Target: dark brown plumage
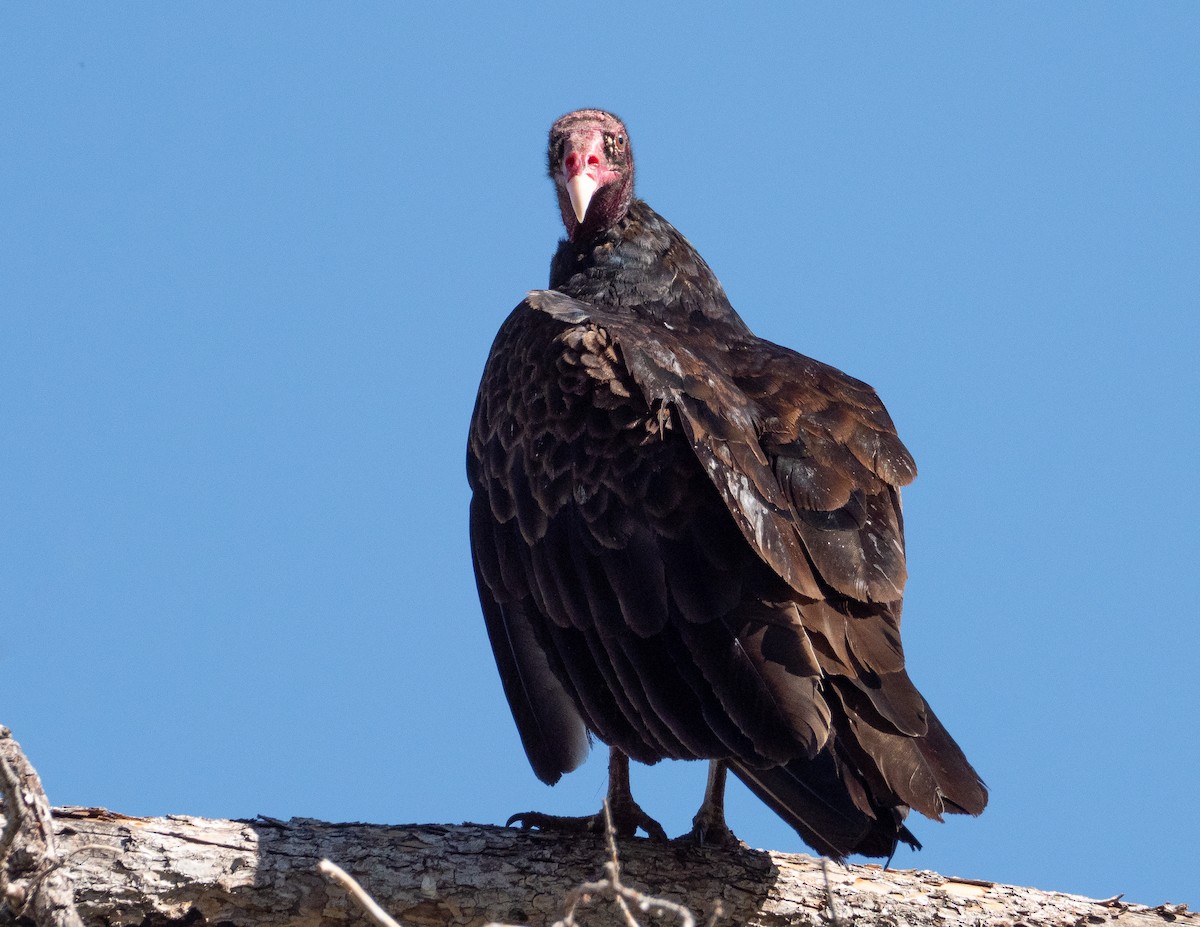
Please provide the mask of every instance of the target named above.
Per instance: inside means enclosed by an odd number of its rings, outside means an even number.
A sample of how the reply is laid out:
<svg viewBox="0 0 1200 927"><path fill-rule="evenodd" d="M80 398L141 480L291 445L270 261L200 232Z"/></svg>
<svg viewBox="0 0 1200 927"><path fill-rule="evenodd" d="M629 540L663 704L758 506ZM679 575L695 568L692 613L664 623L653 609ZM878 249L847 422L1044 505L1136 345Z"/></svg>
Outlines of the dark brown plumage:
<svg viewBox="0 0 1200 927"><path fill-rule="evenodd" d="M727 766L815 848L826 855L891 855L898 840L917 845L902 821L910 807L936 819L944 812L979 814L987 802L986 788L906 675L898 627L906 573L899 488L915 478L915 466L872 388L828 366L754 336L734 311L712 272L687 241L633 193L633 158L624 126L611 114L587 109L561 118L551 130L548 162L568 235L553 258L549 290L531 292L501 326L485 368L470 429L471 541L482 608L506 693L534 773L550 784L583 761L591 732L613 748L615 760L710 759ZM701 838L728 835L719 814L724 765L716 767L694 832ZM626 828L646 820L625 792Z"/></svg>

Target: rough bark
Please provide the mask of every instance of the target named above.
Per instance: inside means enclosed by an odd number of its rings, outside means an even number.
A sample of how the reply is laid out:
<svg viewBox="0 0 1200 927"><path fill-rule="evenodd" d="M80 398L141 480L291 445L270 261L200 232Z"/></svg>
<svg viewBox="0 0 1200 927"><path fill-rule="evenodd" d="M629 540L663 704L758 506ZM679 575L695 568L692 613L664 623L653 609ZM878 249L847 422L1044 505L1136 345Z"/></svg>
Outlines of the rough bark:
<svg viewBox="0 0 1200 927"><path fill-rule="evenodd" d="M18 917L33 921L40 927L83 927L72 903L71 883L58 850L50 808L37 774L6 727L0 726L0 857L0 919Z"/></svg>
<svg viewBox="0 0 1200 927"><path fill-rule="evenodd" d="M601 875L611 855L602 837L539 834L492 826L330 824L310 819L231 821L178 816L135 818L102 809L70 807L50 810L36 775L5 728L0 731L0 927L101 927L227 927L315 927L322 923L362 923L365 919L343 890L323 880L315 865L327 857L351 873L397 918L410 925L552 924L572 889ZM1200 927L1200 917L1179 906L1146 907L943 876L925 871L886 871L877 866L826 866L810 856L749 850L719 850L627 839L619 847L622 884L704 913L718 900L724 912L718 923L767 927L832 924L865 927L1074 927L1092 925ZM614 907L592 907L579 916L588 925L628 923Z"/></svg>
<svg viewBox="0 0 1200 927"><path fill-rule="evenodd" d="M87 925L266 924L305 927L363 919L341 890L323 881L313 867L327 856L352 873L396 918L409 925L477 925L492 921L535 925L550 924L559 916L563 897L574 885L597 877L609 855L601 838L534 834L493 826L380 826L297 820L224 821L186 817L134 818L98 809L64 808L55 810L56 836L69 857L77 905ZM827 866L833 906L841 923L865 927L957 927L1036 927L1200 925L1200 918L1179 908L1147 908L1010 886L961 880L921 871L885 871L875 866ZM627 840L619 845L624 883L687 905L699 914L719 897L725 909L724 924L771 925L823 925L832 922L821 861L804 855L702 849ZM588 910L584 923L618 923L615 912Z"/></svg>

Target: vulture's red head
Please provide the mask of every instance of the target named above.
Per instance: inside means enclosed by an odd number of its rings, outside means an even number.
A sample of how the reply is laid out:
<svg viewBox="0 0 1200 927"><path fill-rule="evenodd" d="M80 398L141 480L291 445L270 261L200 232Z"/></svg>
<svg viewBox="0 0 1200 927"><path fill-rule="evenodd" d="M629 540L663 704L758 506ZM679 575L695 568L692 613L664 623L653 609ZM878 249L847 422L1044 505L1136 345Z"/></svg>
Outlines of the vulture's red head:
<svg viewBox="0 0 1200 927"><path fill-rule="evenodd" d="M550 131L548 154L549 173L555 185L563 221L569 236L573 240L606 230L625 216L633 197L634 175L633 156L627 132L622 122L613 114L600 110L586 109L569 113L555 122Z"/></svg>

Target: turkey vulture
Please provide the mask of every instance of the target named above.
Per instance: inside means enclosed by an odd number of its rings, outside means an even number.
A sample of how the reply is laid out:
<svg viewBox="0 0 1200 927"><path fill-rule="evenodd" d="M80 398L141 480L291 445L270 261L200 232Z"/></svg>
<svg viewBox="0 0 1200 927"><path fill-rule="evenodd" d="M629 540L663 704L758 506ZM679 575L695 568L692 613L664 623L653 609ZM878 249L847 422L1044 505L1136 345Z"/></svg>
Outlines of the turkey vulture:
<svg viewBox="0 0 1200 927"><path fill-rule="evenodd" d="M898 841L920 846L903 822L910 807L938 820L944 812L979 814L988 801L985 786L905 672L899 625L906 570L899 488L915 478L915 465L872 387L838 370L751 334L706 263L681 234L634 194L634 161L627 131L619 118L601 110L580 110L560 118L549 132L548 164L566 232L552 260L549 289L530 292L502 324L486 363L469 432L470 536L479 596L502 683L533 771L549 785L583 762L593 735L611 747L609 797L618 832L664 834L629 795L628 758L650 764L665 758L713 760L692 836L711 843L731 839L722 814L725 773L728 768L818 851L828 856L891 856ZM532 812L512 818L527 826L596 826L598 818L562 819Z"/></svg>

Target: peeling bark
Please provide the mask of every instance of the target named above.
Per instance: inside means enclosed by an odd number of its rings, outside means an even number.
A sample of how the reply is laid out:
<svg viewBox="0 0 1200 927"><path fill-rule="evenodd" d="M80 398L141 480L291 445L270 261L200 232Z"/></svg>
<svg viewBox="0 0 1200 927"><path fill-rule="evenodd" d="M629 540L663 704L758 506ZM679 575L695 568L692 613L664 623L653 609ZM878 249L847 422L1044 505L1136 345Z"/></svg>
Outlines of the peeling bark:
<svg viewBox="0 0 1200 927"><path fill-rule="evenodd" d="M571 890L598 877L612 857L603 836L532 833L494 826L332 824L309 819L236 821L177 816L141 819L97 808L65 807L50 811L36 774L5 727L0 729L0 927L175 927L316 927L320 924L364 924L365 917L340 887L330 884L316 871L317 862L327 857L353 875L382 906L405 925L552 924ZM881 927L1200 927L1200 917L1179 906L1144 907L917 871L884 870L875 865L837 866L806 855L749 850L720 850L634 839L619 844L621 884L705 915L718 900L724 912L718 923L762 927L834 925ZM629 924L614 907L596 906L578 915L588 925Z"/></svg>
<svg viewBox="0 0 1200 927"><path fill-rule="evenodd" d="M50 807L37 774L6 727L0 726L0 893L0 920L22 918L35 922L40 927L83 927L72 902L71 883L57 846Z"/></svg>
<svg viewBox="0 0 1200 927"><path fill-rule="evenodd" d="M69 856L77 906L87 925L233 924L314 927L318 924L364 921L343 891L325 882L314 868L326 856L349 871L401 922L412 925L550 924L561 912L562 899L573 886L597 877L609 855L602 837L545 835L492 826L330 824L311 820L224 821L188 817L134 818L99 809L61 808L54 813L57 840ZM877 866L828 866L828 880L838 921L858 927L1082 927L1092 925L1200 927L1200 916L1165 906L1156 909L913 871L884 871ZM684 904L700 915L719 897L726 912L720 923L770 926L831 924L821 860L804 855L745 850L731 851L657 844L638 839L619 844L624 883ZM583 915L587 923L619 923L601 908Z"/></svg>

